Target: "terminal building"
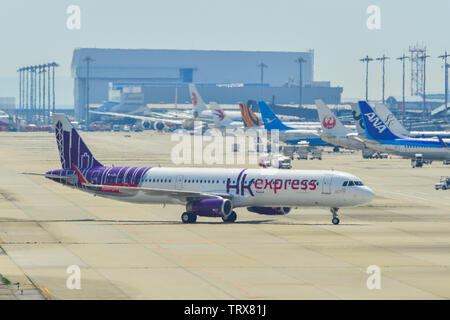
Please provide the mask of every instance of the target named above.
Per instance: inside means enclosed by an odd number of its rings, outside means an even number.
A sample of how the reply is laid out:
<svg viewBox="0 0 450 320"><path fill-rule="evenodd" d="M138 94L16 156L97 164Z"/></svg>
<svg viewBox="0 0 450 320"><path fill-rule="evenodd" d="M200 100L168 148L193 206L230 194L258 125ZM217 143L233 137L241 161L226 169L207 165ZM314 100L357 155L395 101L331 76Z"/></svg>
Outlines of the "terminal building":
<svg viewBox="0 0 450 320"><path fill-rule="evenodd" d="M222 104L235 104L249 100L260 100L273 101L279 104L297 104L299 100L299 65L295 60L301 58L305 61L302 65L303 103L312 104L318 97L330 104L340 104L343 88L331 86L329 81L314 81L314 51L302 52L224 51L184 50L126 49L112 49L80 48L74 50L71 69L74 80L75 117L79 120L84 119L86 104L87 57L93 60L89 63L89 103L99 105L109 102L116 93L125 96L127 92L139 92L139 95L128 95L139 98L136 102L144 104L174 103L176 98L179 103L190 103L187 83L195 82L206 102L212 101ZM262 80L260 63L265 65Z"/></svg>

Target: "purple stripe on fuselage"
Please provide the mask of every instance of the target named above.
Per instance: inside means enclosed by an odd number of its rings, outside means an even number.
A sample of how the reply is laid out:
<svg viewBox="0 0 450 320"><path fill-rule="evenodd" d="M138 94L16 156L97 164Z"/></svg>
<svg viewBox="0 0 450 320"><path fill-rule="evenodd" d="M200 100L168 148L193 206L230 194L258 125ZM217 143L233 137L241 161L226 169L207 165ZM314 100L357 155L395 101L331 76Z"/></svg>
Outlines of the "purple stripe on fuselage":
<svg viewBox="0 0 450 320"><path fill-rule="evenodd" d="M121 184L138 185L143 177L152 167L96 167L94 168L88 169L81 171L89 183L96 184ZM63 176L72 176L76 177L75 170L71 169L58 169L47 172L47 174ZM66 180L57 178L48 178L50 179L63 184L68 184Z"/></svg>

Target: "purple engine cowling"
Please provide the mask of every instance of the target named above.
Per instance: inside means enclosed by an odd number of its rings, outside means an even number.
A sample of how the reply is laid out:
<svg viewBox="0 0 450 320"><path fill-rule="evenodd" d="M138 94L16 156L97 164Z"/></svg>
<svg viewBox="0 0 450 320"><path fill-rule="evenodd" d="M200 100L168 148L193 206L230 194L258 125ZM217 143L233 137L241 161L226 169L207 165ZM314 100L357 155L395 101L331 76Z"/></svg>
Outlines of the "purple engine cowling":
<svg viewBox="0 0 450 320"><path fill-rule="evenodd" d="M188 204L187 207L187 211L192 212L199 216L218 217L227 216L232 213L233 209L232 202L227 199L201 199Z"/></svg>
<svg viewBox="0 0 450 320"><path fill-rule="evenodd" d="M247 210L251 212L254 212L259 214L268 215L283 215L288 214L291 210L291 208L289 207L248 207Z"/></svg>

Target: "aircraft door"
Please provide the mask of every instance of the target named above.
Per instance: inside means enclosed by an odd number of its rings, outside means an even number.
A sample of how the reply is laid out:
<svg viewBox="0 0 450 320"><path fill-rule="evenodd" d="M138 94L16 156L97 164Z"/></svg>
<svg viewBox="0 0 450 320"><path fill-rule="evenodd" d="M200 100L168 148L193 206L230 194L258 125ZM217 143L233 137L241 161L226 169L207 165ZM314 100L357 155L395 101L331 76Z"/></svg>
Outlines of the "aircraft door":
<svg viewBox="0 0 450 320"><path fill-rule="evenodd" d="M177 190L182 190L183 188L183 182L184 176L182 175L178 175L177 177L176 175L175 188Z"/></svg>
<svg viewBox="0 0 450 320"><path fill-rule="evenodd" d="M322 194L331 194L331 188L333 175L331 174L329 175L324 176L322 183Z"/></svg>

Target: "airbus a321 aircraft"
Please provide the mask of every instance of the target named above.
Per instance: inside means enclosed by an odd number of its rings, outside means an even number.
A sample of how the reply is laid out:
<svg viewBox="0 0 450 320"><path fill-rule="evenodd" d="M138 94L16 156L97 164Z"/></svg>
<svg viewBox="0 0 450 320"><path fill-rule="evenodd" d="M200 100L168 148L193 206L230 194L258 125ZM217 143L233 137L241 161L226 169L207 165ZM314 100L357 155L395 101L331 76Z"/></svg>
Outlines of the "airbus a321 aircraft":
<svg viewBox="0 0 450 320"><path fill-rule="evenodd" d="M96 195L134 203L176 204L186 206L186 210L181 217L183 223L194 223L198 216L221 217L225 223L237 220L234 208L245 207L252 212L270 215L286 215L292 207L301 206L331 207L333 225L339 223L338 208L366 204L374 198L374 193L355 176L344 172L324 170L288 170L266 169L246 169L167 167L105 167L93 155L65 115L53 114L56 137L62 168L49 171L42 175L56 182Z"/></svg>

